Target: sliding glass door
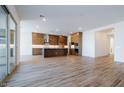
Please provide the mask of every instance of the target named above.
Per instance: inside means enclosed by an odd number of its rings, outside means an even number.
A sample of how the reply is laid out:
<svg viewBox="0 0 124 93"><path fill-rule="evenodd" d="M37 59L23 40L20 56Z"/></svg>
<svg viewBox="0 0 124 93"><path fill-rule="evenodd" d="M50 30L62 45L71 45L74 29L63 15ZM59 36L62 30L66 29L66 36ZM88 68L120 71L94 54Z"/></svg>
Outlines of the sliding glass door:
<svg viewBox="0 0 124 93"><path fill-rule="evenodd" d="M10 72L13 70L16 65L16 41L15 43L16 39L16 24L12 17L12 16L9 15L8 17L8 21L9 25L8 24L9 30L8 35L9 39L8 43L9 41L9 59L8 57L9 61L9 64Z"/></svg>
<svg viewBox="0 0 124 93"><path fill-rule="evenodd" d="M12 72L16 65L17 54L16 51L16 27L17 27L16 23L10 13L8 12L6 7L4 6L0 6L0 85L1 83L1 82L6 76Z"/></svg>
<svg viewBox="0 0 124 93"><path fill-rule="evenodd" d="M0 6L0 81L4 79L7 74L8 67L7 52L7 39L8 41L7 36L7 15L8 15L4 10L2 6Z"/></svg>

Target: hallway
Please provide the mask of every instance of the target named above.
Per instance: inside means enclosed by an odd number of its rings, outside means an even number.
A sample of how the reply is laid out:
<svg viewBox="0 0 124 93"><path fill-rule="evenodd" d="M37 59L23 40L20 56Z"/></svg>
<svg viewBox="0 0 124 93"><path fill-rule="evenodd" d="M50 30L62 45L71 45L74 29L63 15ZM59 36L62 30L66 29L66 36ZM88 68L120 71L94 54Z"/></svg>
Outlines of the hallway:
<svg viewBox="0 0 124 93"><path fill-rule="evenodd" d="M7 86L18 87L22 86L23 87L40 87L38 86L45 87L79 87L86 86L84 87L94 86L98 87L103 86L101 87L118 86L124 86L124 64L117 63L113 62L113 58L109 56L105 57L97 58L96 59L87 57L74 56L60 57L56 57L46 58L44 59L40 56L24 56L26 57L22 57L21 64L17 71L8 82Z"/></svg>

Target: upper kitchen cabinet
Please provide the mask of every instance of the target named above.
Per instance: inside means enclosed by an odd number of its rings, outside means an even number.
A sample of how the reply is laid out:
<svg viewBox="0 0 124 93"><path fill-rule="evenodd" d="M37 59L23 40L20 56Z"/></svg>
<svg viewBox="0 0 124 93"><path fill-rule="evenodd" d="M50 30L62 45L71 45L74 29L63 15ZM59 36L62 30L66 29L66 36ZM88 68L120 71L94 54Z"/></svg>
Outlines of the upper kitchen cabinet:
<svg viewBox="0 0 124 93"><path fill-rule="evenodd" d="M40 33L37 33L33 32L32 35L32 44L35 45L43 45L44 43L44 34Z"/></svg>
<svg viewBox="0 0 124 93"><path fill-rule="evenodd" d="M79 37L80 33L78 32L76 33L71 34L71 42L75 43L79 43L79 39L80 35Z"/></svg>
<svg viewBox="0 0 124 93"><path fill-rule="evenodd" d="M67 45L67 36L59 36L59 44L62 45Z"/></svg>
<svg viewBox="0 0 124 93"><path fill-rule="evenodd" d="M55 35L49 35L49 44L52 45L58 45L59 43L58 44L59 36Z"/></svg>

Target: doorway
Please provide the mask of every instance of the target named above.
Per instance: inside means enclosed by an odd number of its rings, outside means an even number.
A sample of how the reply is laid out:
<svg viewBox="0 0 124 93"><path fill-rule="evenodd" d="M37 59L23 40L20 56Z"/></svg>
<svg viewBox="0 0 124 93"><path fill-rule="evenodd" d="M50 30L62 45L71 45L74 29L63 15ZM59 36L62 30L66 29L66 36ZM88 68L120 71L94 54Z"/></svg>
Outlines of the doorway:
<svg viewBox="0 0 124 93"><path fill-rule="evenodd" d="M114 31L111 27L111 29L106 29L101 31L97 31L95 34L95 57L99 57L103 56L112 55L113 57L114 53Z"/></svg>

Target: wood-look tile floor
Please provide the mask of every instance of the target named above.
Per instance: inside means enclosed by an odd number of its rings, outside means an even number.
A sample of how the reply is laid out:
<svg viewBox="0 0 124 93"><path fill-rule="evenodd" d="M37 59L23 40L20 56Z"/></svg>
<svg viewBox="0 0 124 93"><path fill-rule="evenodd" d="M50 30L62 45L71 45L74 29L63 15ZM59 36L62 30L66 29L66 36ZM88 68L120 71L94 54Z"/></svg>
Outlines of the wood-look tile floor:
<svg viewBox="0 0 124 93"><path fill-rule="evenodd" d="M20 66L17 71L8 82L7 86L16 87L110 87L119 86L123 87L124 85L124 64L122 63L118 63L113 61L113 58L109 56L107 57L95 58L97 59L86 57L74 56L60 57L56 57L46 58L44 59L40 56L30 56L32 57L27 57L23 58L23 59Z"/></svg>

